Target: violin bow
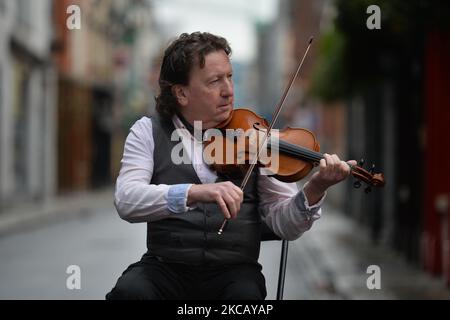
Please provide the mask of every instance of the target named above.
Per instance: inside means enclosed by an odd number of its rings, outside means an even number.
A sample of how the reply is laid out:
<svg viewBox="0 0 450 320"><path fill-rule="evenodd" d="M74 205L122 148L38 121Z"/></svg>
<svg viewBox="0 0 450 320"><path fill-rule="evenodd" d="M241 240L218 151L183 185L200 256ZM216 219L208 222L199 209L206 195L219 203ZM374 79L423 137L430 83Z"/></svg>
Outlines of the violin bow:
<svg viewBox="0 0 450 320"><path fill-rule="evenodd" d="M270 135L271 131L279 116L281 112L289 92L298 76L303 65L310 48L313 41L313 37L309 38L308 45L302 58L295 72L291 78L272 116L272 119L269 125L269 127L262 140L262 142L259 146L256 156L252 159L251 163L241 184L240 189L244 191L253 170L257 163L262 150L262 146L266 143L267 139ZM218 232L219 236L222 234L229 220L225 218Z"/></svg>

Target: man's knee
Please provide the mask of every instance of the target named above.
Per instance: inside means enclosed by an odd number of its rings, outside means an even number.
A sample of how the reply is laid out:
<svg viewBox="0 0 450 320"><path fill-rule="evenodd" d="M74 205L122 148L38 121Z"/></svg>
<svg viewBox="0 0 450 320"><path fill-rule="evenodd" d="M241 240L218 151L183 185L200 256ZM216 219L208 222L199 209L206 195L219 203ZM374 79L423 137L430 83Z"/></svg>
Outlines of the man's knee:
<svg viewBox="0 0 450 320"><path fill-rule="evenodd" d="M149 281L142 281L145 279L139 279L136 277L132 277L125 275L118 279L116 286L106 295L106 300L157 300L161 298L156 289L153 283Z"/></svg>
<svg viewBox="0 0 450 320"><path fill-rule="evenodd" d="M229 300L264 300L266 297L266 290L265 286L259 283L251 281L243 281L237 284L237 282L227 286L222 295L222 299Z"/></svg>

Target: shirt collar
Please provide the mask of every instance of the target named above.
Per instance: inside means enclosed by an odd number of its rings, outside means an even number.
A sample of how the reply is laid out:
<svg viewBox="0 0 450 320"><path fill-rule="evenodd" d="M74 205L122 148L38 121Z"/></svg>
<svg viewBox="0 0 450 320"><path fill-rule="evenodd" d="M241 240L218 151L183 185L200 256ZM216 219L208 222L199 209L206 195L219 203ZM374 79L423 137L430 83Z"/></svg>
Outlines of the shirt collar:
<svg viewBox="0 0 450 320"><path fill-rule="evenodd" d="M181 114L177 113L172 117L172 121L176 129L184 129L188 131L191 139L196 140L195 137L194 132L194 128ZM204 129L202 132L202 139L203 137ZM199 141L202 142L202 140Z"/></svg>

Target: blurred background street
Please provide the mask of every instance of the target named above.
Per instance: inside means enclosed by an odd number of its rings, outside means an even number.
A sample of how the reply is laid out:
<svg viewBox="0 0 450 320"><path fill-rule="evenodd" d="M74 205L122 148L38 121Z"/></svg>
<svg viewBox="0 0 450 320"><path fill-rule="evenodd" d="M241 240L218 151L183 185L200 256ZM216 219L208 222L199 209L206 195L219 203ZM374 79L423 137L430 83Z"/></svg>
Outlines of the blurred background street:
<svg viewBox="0 0 450 320"><path fill-rule="evenodd" d="M365 159L364 167L384 174L387 185L366 195L364 188L354 189L354 178L334 187L328 193L323 217L298 240L290 243L285 293L285 299L450 299L450 221L449 217L450 161L450 3L438 0L246 0L0 0L0 299L103 299L125 268L145 252L145 224L132 225L120 220L113 204L114 184L119 171L124 142L129 129L136 120L154 113L159 68L163 51L169 42L183 32L206 31L226 37L232 46L236 106L250 108L268 120L311 37L315 39L299 79L294 84L276 128L288 126L306 128L317 136L322 152L338 154L342 159ZM264 242L261 257L268 284L268 300L275 296L281 242ZM81 290L68 290L66 268L75 264L81 269ZM367 288L368 266L379 266L381 273L381 290Z"/></svg>

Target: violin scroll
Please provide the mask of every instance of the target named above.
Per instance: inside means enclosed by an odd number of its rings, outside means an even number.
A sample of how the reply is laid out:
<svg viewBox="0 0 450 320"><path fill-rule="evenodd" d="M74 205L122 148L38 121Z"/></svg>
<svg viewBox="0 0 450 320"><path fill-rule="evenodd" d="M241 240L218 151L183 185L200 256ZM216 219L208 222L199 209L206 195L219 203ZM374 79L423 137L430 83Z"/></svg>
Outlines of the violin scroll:
<svg viewBox="0 0 450 320"><path fill-rule="evenodd" d="M358 165L350 166L351 174L358 180L354 182L354 187L357 188L361 187L361 181L365 183L368 186L365 188L365 192L368 193L371 191L371 187L384 187L385 183L384 177L382 173L374 173L375 165L372 165L369 171L365 169ZM364 160L360 160L360 165L364 163Z"/></svg>

